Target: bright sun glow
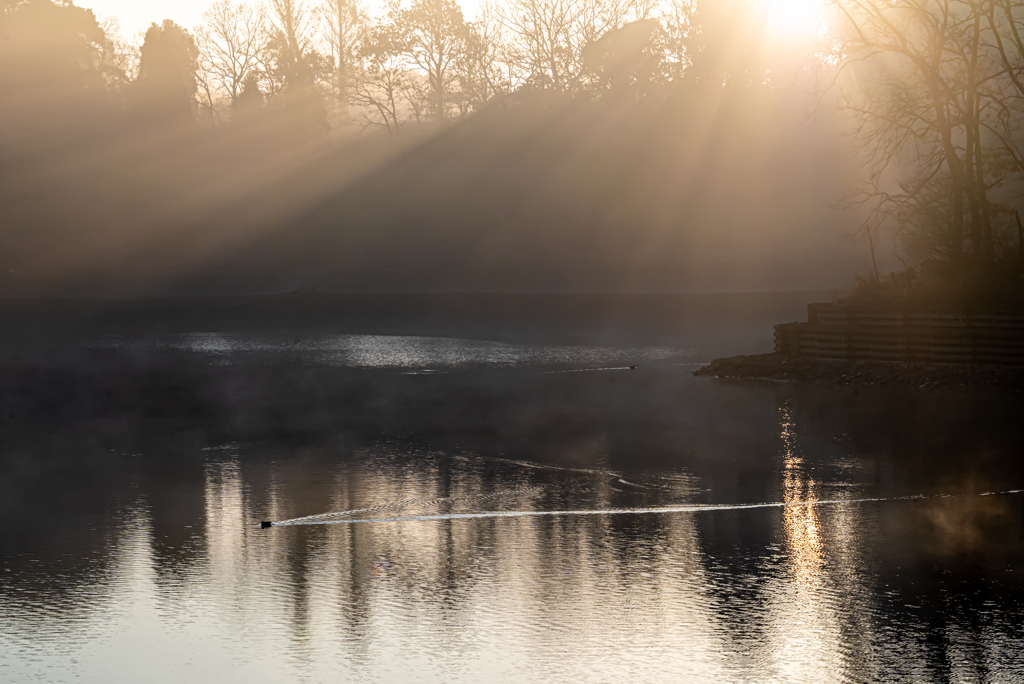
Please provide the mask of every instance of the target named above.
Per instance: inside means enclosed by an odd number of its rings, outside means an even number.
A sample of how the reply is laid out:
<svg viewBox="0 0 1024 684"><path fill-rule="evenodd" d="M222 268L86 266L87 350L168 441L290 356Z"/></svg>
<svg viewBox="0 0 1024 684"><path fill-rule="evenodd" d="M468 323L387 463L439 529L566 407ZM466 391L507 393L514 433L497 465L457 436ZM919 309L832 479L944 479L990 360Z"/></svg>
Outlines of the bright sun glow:
<svg viewBox="0 0 1024 684"><path fill-rule="evenodd" d="M824 0L765 0L765 17L768 28L774 33L793 38L807 38L818 35L824 30L826 23Z"/></svg>

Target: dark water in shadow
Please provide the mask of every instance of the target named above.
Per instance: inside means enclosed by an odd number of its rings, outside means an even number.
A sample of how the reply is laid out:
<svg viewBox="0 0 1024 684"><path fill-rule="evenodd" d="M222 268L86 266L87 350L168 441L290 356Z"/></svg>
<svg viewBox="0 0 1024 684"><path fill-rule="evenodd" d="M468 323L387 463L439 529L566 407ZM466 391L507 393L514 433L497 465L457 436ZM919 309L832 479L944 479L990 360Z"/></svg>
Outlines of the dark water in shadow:
<svg viewBox="0 0 1024 684"><path fill-rule="evenodd" d="M24 388L4 406L0 502L0 681L493 682L1004 682L1024 680L1024 496L1023 489L1021 401L981 395L733 383L689 375L710 350L690 344L581 344L464 340L452 337L327 334L290 337L227 333L178 333L144 338L93 335L74 351L75 374L35 371L10 385ZM53 400L44 406L26 389L36 385ZM259 529L259 520L310 522Z"/></svg>

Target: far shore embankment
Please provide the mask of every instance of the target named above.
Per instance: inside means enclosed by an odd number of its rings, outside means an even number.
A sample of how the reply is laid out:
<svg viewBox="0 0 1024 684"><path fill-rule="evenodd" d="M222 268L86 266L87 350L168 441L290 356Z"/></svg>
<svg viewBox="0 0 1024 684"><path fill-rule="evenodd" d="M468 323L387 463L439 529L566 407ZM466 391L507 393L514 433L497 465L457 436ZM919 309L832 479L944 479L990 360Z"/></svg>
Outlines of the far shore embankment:
<svg viewBox="0 0 1024 684"><path fill-rule="evenodd" d="M977 364L973 365L956 365L867 361L829 361L771 353L767 354L718 358L693 373L697 376L709 376L728 379L839 385L857 387L905 387L926 390L959 391L984 391L1020 395L1024 390L1024 367Z"/></svg>

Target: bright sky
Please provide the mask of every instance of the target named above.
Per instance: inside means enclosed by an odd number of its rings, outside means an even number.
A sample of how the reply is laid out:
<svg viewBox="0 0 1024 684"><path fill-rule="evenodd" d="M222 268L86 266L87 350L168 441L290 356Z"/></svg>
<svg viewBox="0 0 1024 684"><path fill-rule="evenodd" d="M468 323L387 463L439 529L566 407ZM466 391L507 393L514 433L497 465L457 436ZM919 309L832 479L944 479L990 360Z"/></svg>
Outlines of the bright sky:
<svg viewBox="0 0 1024 684"><path fill-rule="evenodd" d="M191 28L198 24L202 13L211 0L77 0L76 5L93 9L99 19L113 15L119 20L123 36L127 38L134 36L136 32L143 31L151 24L168 18L187 28ZM768 24L776 31L783 34L806 36L813 32L823 19L823 0L766 0ZM460 2L467 17L473 16L478 0L461 0ZM366 3L372 14L384 0L368 0Z"/></svg>
<svg viewBox="0 0 1024 684"><path fill-rule="evenodd" d="M167 17L184 26L190 27L196 24L206 4L204 0L75 0L76 5L91 9L101 21L107 17L116 17L120 24L124 37L131 37L138 31L144 31L152 22L160 22Z"/></svg>
<svg viewBox="0 0 1024 684"><path fill-rule="evenodd" d="M132 36L138 31L143 31L153 22L161 22L165 19L170 19L185 27L190 28L197 24L209 0L76 0L75 5L92 9L99 19L113 16L119 20L123 36L127 38Z"/></svg>
<svg viewBox="0 0 1024 684"><path fill-rule="evenodd" d="M825 14L824 0L766 0L766 13L765 17L769 28L778 33L795 38L804 38L816 34L821 28L826 19Z"/></svg>
<svg viewBox="0 0 1024 684"><path fill-rule="evenodd" d="M76 5L92 9L100 20L111 15L119 20L123 36L129 38L139 31L144 32L153 21L159 23L168 18L186 28L191 28L199 23L202 13L211 0L75 0ZM476 0L461 0L460 4L467 16L472 16L472 11L477 5ZM383 0L369 0L365 3L373 15L379 6L383 5Z"/></svg>

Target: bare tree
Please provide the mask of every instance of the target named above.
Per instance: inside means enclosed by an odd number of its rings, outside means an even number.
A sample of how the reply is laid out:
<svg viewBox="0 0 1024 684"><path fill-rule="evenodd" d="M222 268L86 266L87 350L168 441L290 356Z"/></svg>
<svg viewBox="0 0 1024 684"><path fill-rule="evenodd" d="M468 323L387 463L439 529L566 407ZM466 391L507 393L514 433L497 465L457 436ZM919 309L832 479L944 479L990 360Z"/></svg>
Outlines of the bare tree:
<svg viewBox="0 0 1024 684"><path fill-rule="evenodd" d="M132 41L124 38L118 20L114 17L105 17L99 24L106 38L103 44L99 60L99 67L109 85L116 89L123 87L138 76L141 40Z"/></svg>
<svg viewBox="0 0 1024 684"><path fill-rule="evenodd" d="M195 30L196 41L199 52L199 78L210 107L214 107L214 99L221 96L229 103L234 103L242 93L244 85L259 69L261 54L265 49L267 37L267 18L264 6L232 2L228 0L217 0L203 13L202 22Z"/></svg>
<svg viewBox="0 0 1024 684"><path fill-rule="evenodd" d="M682 80L686 72L692 65L694 54L695 37L698 31L697 16L697 0L667 0L662 4L659 18L663 27L662 38L662 51L665 71L669 79L676 81Z"/></svg>
<svg viewBox="0 0 1024 684"><path fill-rule="evenodd" d="M943 222L943 248L953 264L963 264L966 256L976 268L993 263L999 243L997 214L1006 213L990 199L991 191L1006 182L1009 171L1023 169L1016 143L1021 125L1020 92L1016 87L1017 70L1000 32L1010 36L1019 31L1017 14L997 16L990 0L834 0L836 10L843 23L832 53L838 76L848 71L852 77L843 83L843 108L857 120L856 136L865 159L865 188L857 200L872 207L871 216L889 219L895 230L909 237L910 229L934 235Z"/></svg>
<svg viewBox="0 0 1024 684"><path fill-rule="evenodd" d="M574 90L583 86L584 72L582 53L585 47L606 33L636 19L645 18L651 13L653 5L649 0L509 0L502 10L502 22L513 43L517 69L523 74L526 81L536 86L558 90Z"/></svg>
<svg viewBox="0 0 1024 684"><path fill-rule="evenodd" d="M477 107L495 97L504 97L510 94L517 84L511 66L512 61L499 10L494 0L487 0L479 7L477 20L469 24L467 34L464 53L459 63L459 87L463 97L463 107Z"/></svg>
<svg viewBox="0 0 1024 684"><path fill-rule="evenodd" d="M395 43L393 34L384 27L373 27L364 37L359 53L361 65L354 75L352 86L351 103L361 110L355 121L364 128L384 127L393 138L398 136L409 111L409 73L401 60L397 58L399 50Z"/></svg>
<svg viewBox="0 0 1024 684"><path fill-rule="evenodd" d="M307 86L313 79L313 66L309 60L314 32L315 15L309 8L304 0L268 0L270 21L276 34L269 43L275 55L275 67L282 81L293 86Z"/></svg>
<svg viewBox="0 0 1024 684"><path fill-rule="evenodd" d="M505 27L515 42L515 53L516 65L530 83L542 87L550 87L556 90L568 89L575 83L578 73L577 47L580 40L576 32L583 15L582 0L510 0L504 8L503 21Z"/></svg>
<svg viewBox="0 0 1024 684"><path fill-rule="evenodd" d="M404 56L408 62L409 68L420 71L427 79L431 104L430 110L434 119L440 121L449 117L449 106L458 82L458 63L465 53L469 30L459 6L452 0L415 0L408 6L401 4L400 0L392 0L387 11L387 29L391 34L396 53Z"/></svg>
<svg viewBox="0 0 1024 684"><path fill-rule="evenodd" d="M359 0L324 0L320 8L323 17L322 28L323 36L331 63L331 88L341 109L347 112L349 98L352 93L353 78L357 67L360 41L366 29L367 19L365 11Z"/></svg>

